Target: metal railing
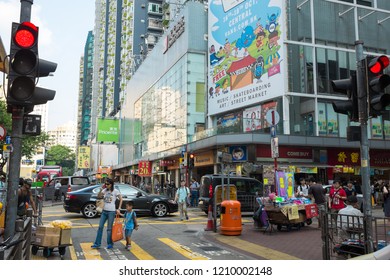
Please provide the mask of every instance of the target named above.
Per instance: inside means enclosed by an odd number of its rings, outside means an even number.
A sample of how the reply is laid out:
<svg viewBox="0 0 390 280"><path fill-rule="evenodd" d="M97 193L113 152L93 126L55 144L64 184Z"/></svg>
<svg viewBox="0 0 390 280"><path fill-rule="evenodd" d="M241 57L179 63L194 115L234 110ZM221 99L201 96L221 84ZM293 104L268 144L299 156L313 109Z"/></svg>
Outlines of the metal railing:
<svg viewBox="0 0 390 280"><path fill-rule="evenodd" d="M324 212L320 212L320 216L322 227L322 245L323 259L328 260L346 259L351 258L369 253L368 248L371 247L367 244L368 240L365 230L367 223L371 223L372 229L372 239L374 251L377 251L390 244L390 222L387 218L375 217L368 218L366 217L359 217L351 215L342 215L335 213Z"/></svg>
<svg viewBox="0 0 390 280"><path fill-rule="evenodd" d="M2 243L0 243L0 260L29 260L31 255L31 248L32 222L32 209L28 209L25 219L17 219L15 223L15 235Z"/></svg>

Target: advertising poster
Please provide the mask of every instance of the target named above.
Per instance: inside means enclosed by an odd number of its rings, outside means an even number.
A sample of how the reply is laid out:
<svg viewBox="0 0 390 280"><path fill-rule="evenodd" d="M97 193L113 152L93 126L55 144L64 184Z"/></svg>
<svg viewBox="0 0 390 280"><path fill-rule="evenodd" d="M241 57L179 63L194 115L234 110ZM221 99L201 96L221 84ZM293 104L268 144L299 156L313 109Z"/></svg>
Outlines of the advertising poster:
<svg viewBox="0 0 390 280"><path fill-rule="evenodd" d="M283 47L284 29L283 0L253 0L249 1L215 0L209 0L208 31L208 50L209 54L208 69L209 74L208 105L208 111L211 116L228 111L257 104L284 94L284 61L286 60Z"/></svg>
<svg viewBox="0 0 390 280"><path fill-rule="evenodd" d="M217 124L218 132L240 131L242 131L242 116L241 112L238 112L234 113L230 113L218 118L217 120Z"/></svg>
<svg viewBox="0 0 390 280"><path fill-rule="evenodd" d="M230 148L229 146L229 151L232 156L232 161L234 162L247 161L247 147L245 146L231 146Z"/></svg>
<svg viewBox="0 0 390 280"><path fill-rule="evenodd" d="M379 118L372 118L371 121L371 130L372 138L375 139L383 139L383 135L382 126L381 117L377 117Z"/></svg>
<svg viewBox="0 0 390 280"><path fill-rule="evenodd" d="M278 196L286 198L290 198L294 196L294 173L290 172L276 171L277 180Z"/></svg>
<svg viewBox="0 0 390 280"><path fill-rule="evenodd" d="M90 168L90 147L88 146L80 146L78 150L78 154L77 167L81 169L86 169Z"/></svg>
<svg viewBox="0 0 390 280"><path fill-rule="evenodd" d="M244 110L243 115L243 132L254 131L262 128L261 110L261 106L256 106L254 107L248 108Z"/></svg>
<svg viewBox="0 0 390 280"><path fill-rule="evenodd" d="M318 103L318 122L319 134L320 136L327 135L327 122L325 104L323 103Z"/></svg>
<svg viewBox="0 0 390 280"><path fill-rule="evenodd" d="M98 130L97 141L100 142L119 142L119 120L111 119L98 119Z"/></svg>

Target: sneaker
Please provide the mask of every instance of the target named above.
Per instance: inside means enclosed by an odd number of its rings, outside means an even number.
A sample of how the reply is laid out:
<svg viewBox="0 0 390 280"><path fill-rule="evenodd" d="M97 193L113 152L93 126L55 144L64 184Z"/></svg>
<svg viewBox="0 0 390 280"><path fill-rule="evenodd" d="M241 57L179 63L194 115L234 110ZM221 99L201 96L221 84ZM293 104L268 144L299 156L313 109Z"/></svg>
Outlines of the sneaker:
<svg viewBox="0 0 390 280"><path fill-rule="evenodd" d="M125 248L127 250L128 250L132 247L130 245L126 245Z"/></svg>
<svg viewBox="0 0 390 280"><path fill-rule="evenodd" d="M98 249L101 247L99 246L95 244L94 244L90 247L93 249Z"/></svg>
<svg viewBox="0 0 390 280"><path fill-rule="evenodd" d="M113 245L111 244L109 245L107 245L106 249L112 249L113 247Z"/></svg>
<svg viewBox="0 0 390 280"><path fill-rule="evenodd" d="M186 216L186 220L189 220L189 218L190 217Z"/></svg>

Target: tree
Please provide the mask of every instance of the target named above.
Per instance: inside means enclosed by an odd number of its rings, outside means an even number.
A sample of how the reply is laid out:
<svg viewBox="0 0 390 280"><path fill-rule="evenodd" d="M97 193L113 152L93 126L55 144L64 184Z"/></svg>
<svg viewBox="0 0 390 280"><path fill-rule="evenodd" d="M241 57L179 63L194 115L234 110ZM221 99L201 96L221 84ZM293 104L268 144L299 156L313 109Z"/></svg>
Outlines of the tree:
<svg viewBox="0 0 390 280"><path fill-rule="evenodd" d="M63 175L73 175L75 166L75 153L69 148L65 146L61 145L56 145L51 147L50 148L46 154L46 162L50 162L54 165L61 165L63 168Z"/></svg>

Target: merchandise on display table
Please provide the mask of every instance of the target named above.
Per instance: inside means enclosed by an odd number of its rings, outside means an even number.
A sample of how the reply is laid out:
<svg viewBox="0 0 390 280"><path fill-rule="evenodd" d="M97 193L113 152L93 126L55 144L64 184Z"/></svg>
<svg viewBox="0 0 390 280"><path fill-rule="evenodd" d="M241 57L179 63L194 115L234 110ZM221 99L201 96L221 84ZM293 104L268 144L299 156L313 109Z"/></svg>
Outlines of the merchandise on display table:
<svg viewBox="0 0 390 280"><path fill-rule="evenodd" d="M267 214L269 223L272 225L276 225L278 230L280 230L285 226L289 232L293 227L299 229L305 225L305 224L310 225L312 222L311 218L318 216L318 209L316 204L312 204L310 199L304 198L291 198L287 199L283 197L279 197L274 195L270 195L270 198L263 200L264 204L264 209Z"/></svg>

